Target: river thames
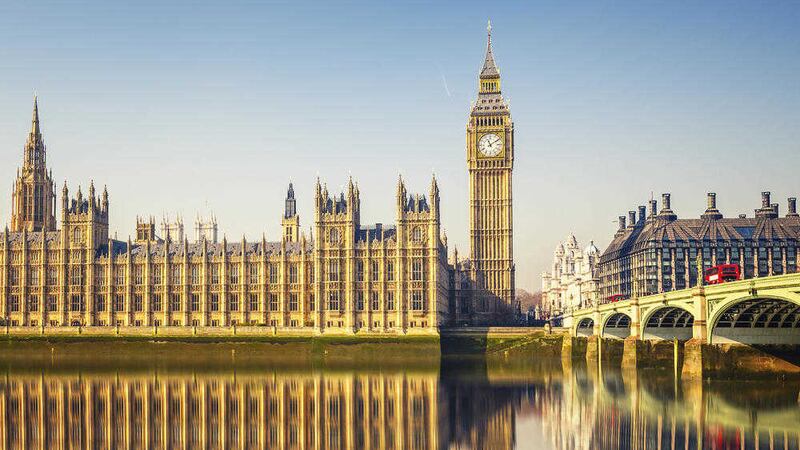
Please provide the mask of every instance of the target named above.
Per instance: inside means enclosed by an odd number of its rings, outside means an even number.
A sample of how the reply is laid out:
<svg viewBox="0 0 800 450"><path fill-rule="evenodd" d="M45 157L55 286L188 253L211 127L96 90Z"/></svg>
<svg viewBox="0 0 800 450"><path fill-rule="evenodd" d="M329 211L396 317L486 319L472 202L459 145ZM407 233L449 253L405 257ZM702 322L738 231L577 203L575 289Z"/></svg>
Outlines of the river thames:
<svg viewBox="0 0 800 450"><path fill-rule="evenodd" d="M621 373L617 370L555 360L523 365L481 360L411 363L395 360L385 364L273 363L236 358L236 350L224 349L196 364L172 363L162 355L151 360L121 358L100 364L59 360L59 349L40 350L39 358L4 360L0 394L2 448L183 449L205 448L222 449L276 448L281 449L553 449L797 449L800 436L800 384L796 382L726 382L678 381L668 372Z"/></svg>

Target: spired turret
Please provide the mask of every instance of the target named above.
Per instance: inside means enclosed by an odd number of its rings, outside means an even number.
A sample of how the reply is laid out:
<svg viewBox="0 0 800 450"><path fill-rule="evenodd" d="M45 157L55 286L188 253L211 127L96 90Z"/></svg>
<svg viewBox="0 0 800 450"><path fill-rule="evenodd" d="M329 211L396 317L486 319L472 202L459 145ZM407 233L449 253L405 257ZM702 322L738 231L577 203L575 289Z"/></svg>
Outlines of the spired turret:
<svg viewBox="0 0 800 450"><path fill-rule="evenodd" d="M289 182L285 204L285 208L282 220L283 238L284 242L298 242L300 235L300 224L299 215L297 215L295 194L293 184Z"/></svg>
<svg viewBox="0 0 800 450"><path fill-rule="evenodd" d="M24 230L31 231L54 231L56 227L55 212L56 208L54 183L46 165L46 150L41 132L38 107L38 99L34 96L34 102L31 128L24 149L23 164L17 175L12 194L12 203L11 230L16 232Z"/></svg>

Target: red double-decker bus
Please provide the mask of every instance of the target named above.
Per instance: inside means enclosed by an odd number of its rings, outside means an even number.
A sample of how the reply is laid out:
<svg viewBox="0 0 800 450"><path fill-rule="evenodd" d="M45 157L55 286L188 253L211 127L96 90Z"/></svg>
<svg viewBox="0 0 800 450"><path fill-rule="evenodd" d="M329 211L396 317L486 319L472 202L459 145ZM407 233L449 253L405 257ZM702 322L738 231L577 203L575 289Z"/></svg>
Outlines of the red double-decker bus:
<svg viewBox="0 0 800 450"><path fill-rule="evenodd" d="M704 275L705 282L710 285L739 280L741 277L740 265L736 264L723 264L711 267L705 270Z"/></svg>
<svg viewBox="0 0 800 450"><path fill-rule="evenodd" d="M609 296L606 300L607 303L612 303L620 301L625 299L624 295L620 294L614 294L616 295Z"/></svg>

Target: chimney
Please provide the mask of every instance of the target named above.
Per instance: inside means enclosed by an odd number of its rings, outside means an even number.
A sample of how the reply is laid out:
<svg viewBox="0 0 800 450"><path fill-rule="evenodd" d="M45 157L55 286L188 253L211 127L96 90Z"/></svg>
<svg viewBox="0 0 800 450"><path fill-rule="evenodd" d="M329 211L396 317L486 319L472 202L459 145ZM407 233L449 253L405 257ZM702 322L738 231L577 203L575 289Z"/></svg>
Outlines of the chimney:
<svg viewBox="0 0 800 450"><path fill-rule="evenodd" d="M628 228L634 228L636 224L636 212L634 211L629 211L628 214Z"/></svg>
<svg viewBox="0 0 800 450"><path fill-rule="evenodd" d="M705 212L701 216L702 218L707 219L719 219L723 217L719 211L716 206L716 193L710 192L707 195L707 208Z"/></svg>
<svg viewBox="0 0 800 450"><path fill-rule="evenodd" d="M671 210L671 198L670 193L663 193L662 196L662 208L658 216L658 217L663 219L667 221L671 221L677 219L677 215Z"/></svg>
<svg viewBox="0 0 800 450"><path fill-rule="evenodd" d="M645 222L646 216L646 207L644 206L639 206L638 208L639 218L639 222L643 224Z"/></svg>
<svg viewBox="0 0 800 450"><path fill-rule="evenodd" d="M747 217L746 214L739 214L738 218L739 217L741 219L745 219Z"/></svg>
<svg viewBox="0 0 800 450"><path fill-rule="evenodd" d="M756 217L771 218L777 218L777 207L773 204L770 203L770 191L765 191L761 193L761 197L762 203L761 208L756 210L755 213Z"/></svg>
<svg viewBox="0 0 800 450"><path fill-rule="evenodd" d="M795 197L791 197L789 198L788 199L788 208L787 217L798 217L798 214L796 208L796 199Z"/></svg>
<svg viewBox="0 0 800 450"><path fill-rule="evenodd" d="M775 218L779 217L779 204L777 203L773 203L771 206Z"/></svg>
<svg viewBox="0 0 800 450"><path fill-rule="evenodd" d="M626 227L626 220L625 216L619 216L618 218L618 222L619 226L618 231L624 231Z"/></svg>
<svg viewBox="0 0 800 450"><path fill-rule="evenodd" d="M650 218L653 219L656 217L657 213L657 201L653 199L649 201L650 211Z"/></svg>

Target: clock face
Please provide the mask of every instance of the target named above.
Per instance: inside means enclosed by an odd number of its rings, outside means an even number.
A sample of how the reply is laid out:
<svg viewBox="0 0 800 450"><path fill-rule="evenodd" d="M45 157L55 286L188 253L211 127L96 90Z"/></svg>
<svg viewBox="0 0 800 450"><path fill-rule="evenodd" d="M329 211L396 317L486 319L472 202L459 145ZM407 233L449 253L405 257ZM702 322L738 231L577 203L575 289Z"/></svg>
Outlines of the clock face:
<svg viewBox="0 0 800 450"><path fill-rule="evenodd" d="M502 152L503 146L503 142L501 138L497 135L492 133L487 133L482 136L479 140L478 145L478 149L481 155L487 157L494 157L498 156Z"/></svg>

